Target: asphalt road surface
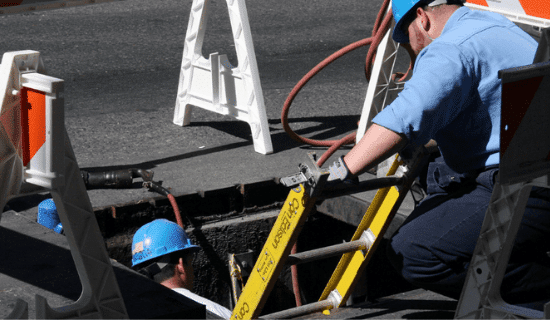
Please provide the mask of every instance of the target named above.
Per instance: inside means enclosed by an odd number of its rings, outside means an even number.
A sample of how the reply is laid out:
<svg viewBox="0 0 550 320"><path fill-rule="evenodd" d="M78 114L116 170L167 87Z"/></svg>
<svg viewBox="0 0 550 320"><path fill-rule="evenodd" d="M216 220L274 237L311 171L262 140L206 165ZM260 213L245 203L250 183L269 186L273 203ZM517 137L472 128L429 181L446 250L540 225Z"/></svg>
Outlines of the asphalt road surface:
<svg viewBox="0 0 550 320"><path fill-rule="evenodd" d="M187 26L191 1L165 0L126 0L55 10L0 16L1 41L0 52L30 49L40 51L49 75L65 80L66 123L71 138L83 142L73 146L80 159L81 166L95 165L93 153L101 153L112 161L125 161L124 149L135 148L148 152L161 152L168 148L196 147L224 143L215 132L232 130L237 139L249 139L250 133L246 124L237 123L230 118L200 110L194 111L193 124L183 129L171 123L175 102L185 34ZM268 117L275 133L280 129L279 120L284 99L302 76L325 57L349 43L369 36L382 0L319 1L299 0L267 1L257 0L246 3L249 17ZM296 101L290 117L296 122L293 126L307 134L320 128L326 132L320 137L339 136L353 129L358 120L367 86L363 71L366 48L362 48L342 59L319 75ZM233 64L237 65L225 1L212 1L203 52L206 56L212 52L228 53ZM120 141L116 141L126 130L141 127L141 133ZM90 132L88 122L100 122L102 132ZM349 123L337 129L333 123ZM215 130L202 130L205 126Z"/></svg>
<svg viewBox="0 0 550 320"><path fill-rule="evenodd" d="M155 171L155 181L162 181L177 194L214 189L294 174L305 153L300 144L289 138L282 128L280 116L284 101L297 82L312 68L330 54L351 43L370 36L382 0L314 1L307 0L247 1L247 7L274 151L274 155L264 156L253 151L251 131L247 123L195 107L191 124L183 128L172 123L178 85L184 41L192 0L125 0L59 9L0 16L0 52L35 49L40 52L48 75L65 79L65 124L80 168L92 171L103 171L135 167ZM295 100L289 117L291 126L297 133L313 139L336 139L356 130L367 88L364 72L366 47L340 58L311 81ZM205 56L214 52L228 55L233 65L237 65L226 2L219 0L211 0L205 39L202 51ZM138 185L134 189L110 190L92 190L88 192L94 207L137 201L154 196ZM406 56L396 69L404 71L409 64Z"/></svg>

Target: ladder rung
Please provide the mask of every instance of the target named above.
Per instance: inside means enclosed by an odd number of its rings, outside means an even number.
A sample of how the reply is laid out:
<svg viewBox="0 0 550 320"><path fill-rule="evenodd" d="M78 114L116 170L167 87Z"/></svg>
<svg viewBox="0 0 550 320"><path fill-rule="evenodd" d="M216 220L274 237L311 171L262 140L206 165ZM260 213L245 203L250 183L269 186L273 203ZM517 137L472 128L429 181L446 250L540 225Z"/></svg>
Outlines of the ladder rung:
<svg viewBox="0 0 550 320"><path fill-rule="evenodd" d="M314 261L339 255L346 253L355 251L360 250L365 250L367 247L366 241L362 239L349 242L330 246L312 250L302 252L288 256L287 260L287 264L292 265L300 264L308 262Z"/></svg>
<svg viewBox="0 0 550 320"><path fill-rule="evenodd" d="M367 191L380 189L393 186L401 186L405 181L405 176L400 176L393 175L391 176L373 179L362 181L356 184L349 183L345 184L343 183L331 188L324 189L320 196L321 199L325 199L343 196Z"/></svg>
<svg viewBox="0 0 550 320"><path fill-rule="evenodd" d="M260 319L286 319L291 318L322 311L334 307L333 303L330 299L326 299L321 301L281 311L265 315L260 317Z"/></svg>

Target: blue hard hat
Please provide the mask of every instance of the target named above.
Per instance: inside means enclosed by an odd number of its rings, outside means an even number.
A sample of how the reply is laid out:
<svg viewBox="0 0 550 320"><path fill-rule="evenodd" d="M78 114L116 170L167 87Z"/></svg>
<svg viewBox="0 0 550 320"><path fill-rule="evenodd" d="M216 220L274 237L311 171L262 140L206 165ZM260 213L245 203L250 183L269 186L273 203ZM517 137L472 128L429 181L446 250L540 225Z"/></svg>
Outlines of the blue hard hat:
<svg viewBox="0 0 550 320"><path fill-rule="evenodd" d="M402 43L409 43L409 37L403 32L402 28L403 22L407 19L405 19L408 14L414 14L414 12L418 7L429 4L434 5L447 3L452 4L464 3L464 0L392 0L392 10L394 19L396 24L393 31L393 38L395 42Z"/></svg>
<svg viewBox="0 0 550 320"><path fill-rule="evenodd" d="M173 252L184 250L189 250L195 252L201 248L193 244L183 229L177 224L165 219L157 219L143 226L134 234L132 246L132 267L147 261Z"/></svg>
<svg viewBox="0 0 550 320"><path fill-rule="evenodd" d="M394 19L396 23L393 32L393 40L399 43L409 43L409 37L404 33L402 29L402 25L408 13L414 14L414 10L423 3L429 2L424 0L392 0L392 11Z"/></svg>
<svg viewBox="0 0 550 320"><path fill-rule="evenodd" d="M62 233L57 230L63 230L61 229L56 230L56 227L61 225L59 216L53 199L46 199L41 202L38 206L37 222L42 225L59 233Z"/></svg>

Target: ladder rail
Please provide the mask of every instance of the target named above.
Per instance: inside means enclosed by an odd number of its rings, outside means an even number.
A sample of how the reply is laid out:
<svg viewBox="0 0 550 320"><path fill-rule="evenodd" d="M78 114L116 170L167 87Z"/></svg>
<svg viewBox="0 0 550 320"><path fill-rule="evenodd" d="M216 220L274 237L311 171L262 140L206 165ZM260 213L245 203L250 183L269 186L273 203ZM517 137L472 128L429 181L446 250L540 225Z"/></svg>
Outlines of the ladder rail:
<svg viewBox="0 0 550 320"><path fill-rule="evenodd" d="M402 176L398 184L394 183L379 189L350 242L312 250L289 256L286 263L304 263L345 253L342 257L318 302L312 303L262 316L263 319L279 319L292 318L339 307L345 304L350 293L358 277L367 265L379 242L406 194L414 177L406 178ZM402 162L397 155L387 175L393 178ZM415 165L411 173L416 174L417 170L427 159L427 151ZM394 187L399 184L400 190ZM398 180L392 179L392 183ZM347 290L342 290L343 286Z"/></svg>
<svg viewBox="0 0 550 320"><path fill-rule="evenodd" d="M307 193L304 186L300 186L291 190L259 256L231 315L231 319L254 319L258 317L282 269L289 254L293 243L295 242L308 215L315 203L315 198L311 198Z"/></svg>
<svg viewBox="0 0 550 320"><path fill-rule="evenodd" d="M270 292L285 264L300 264L334 256L344 254L325 290L319 302L271 314L263 317L276 318L291 317L341 306L345 303L358 275L367 263L386 229L409 189L421 166L426 162L428 153L426 148L419 148L406 163L412 170L404 168L402 176L395 175L404 161L397 155L386 177L362 184L335 189L324 189L325 183L328 173L318 167L312 154L308 154L310 160L306 165L300 164L301 174L292 177L299 179L299 175L303 175L303 181L298 187L291 190L261 252L252 272L233 311L231 319L245 319L258 318ZM290 249L296 240L307 217L318 197L330 196L330 192L343 194L375 189L380 187L374 199L350 242L330 246L290 255ZM347 269L349 264L360 267L362 268ZM348 287L342 291L342 286Z"/></svg>
<svg viewBox="0 0 550 320"><path fill-rule="evenodd" d="M373 242L369 249L364 253L359 251L348 253L343 255L328 283L319 300L326 300L335 290L342 298L337 307L344 306L358 279L358 275L362 274L366 266L370 260L389 225L396 213L410 188L412 183L422 167L426 164L429 158L429 153L427 149L423 147L416 150L414 155L407 162L410 169L408 173L404 175L405 181L403 185L399 187L390 187L379 189L352 238L352 241L357 240L366 231L370 232L373 238ZM397 155L387 174L389 176L394 175L399 167L402 163Z"/></svg>

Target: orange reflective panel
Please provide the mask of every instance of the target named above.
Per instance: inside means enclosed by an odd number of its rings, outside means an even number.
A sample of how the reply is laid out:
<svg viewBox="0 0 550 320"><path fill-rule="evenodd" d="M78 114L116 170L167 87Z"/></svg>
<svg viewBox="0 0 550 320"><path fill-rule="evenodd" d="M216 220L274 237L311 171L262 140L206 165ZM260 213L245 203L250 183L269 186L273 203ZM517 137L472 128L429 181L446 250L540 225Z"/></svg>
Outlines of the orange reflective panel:
<svg viewBox="0 0 550 320"><path fill-rule="evenodd" d="M45 93L35 90L27 88L22 88L21 93L21 121L22 137L23 159L23 164L26 166L45 142L46 138L46 119L45 103L46 105Z"/></svg>
<svg viewBox="0 0 550 320"><path fill-rule="evenodd" d="M547 1L533 0L519 0L519 1L524 9L525 13L530 16L533 16L546 19L550 19L550 5Z"/></svg>
<svg viewBox="0 0 550 320"><path fill-rule="evenodd" d="M488 5L486 1L487 0L467 0L467 3L479 5L483 6L488 7Z"/></svg>

